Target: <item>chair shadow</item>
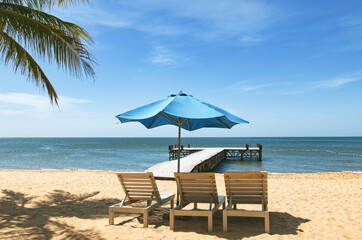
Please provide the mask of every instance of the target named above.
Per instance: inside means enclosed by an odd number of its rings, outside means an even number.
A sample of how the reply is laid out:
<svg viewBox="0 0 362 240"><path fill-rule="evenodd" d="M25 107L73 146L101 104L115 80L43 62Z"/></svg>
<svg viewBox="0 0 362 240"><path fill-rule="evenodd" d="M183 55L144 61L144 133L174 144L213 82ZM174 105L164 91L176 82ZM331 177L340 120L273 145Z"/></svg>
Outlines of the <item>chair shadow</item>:
<svg viewBox="0 0 362 240"><path fill-rule="evenodd" d="M175 220L175 232L195 232L201 234L217 236L221 238L232 239L240 239L265 234L264 227L264 218L235 217L228 217L228 233L222 233L222 212L218 211L214 216L213 232L208 234L207 223L207 217L194 217L183 220ZM309 222L311 220L293 216L293 215L285 212L270 212L270 234L287 235L295 235L303 231L298 227L303 223Z"/></svg>
<svg viewBox="0 0 362 240"><path fill-rule="evenodd" d="M169 212L170 208L167 207L167 203L157 208L150 212L148 216L148 221L149 225L148 228L158 228L161 226L169 226L169 219L165 217ZM115 226L120 226L125 225L132 222L133 220L137 219L137 220L140 225L140 229L143 225L143 220L144 222L143 214L133 214L115 213L115 217L123 216L121 217L123 218L127 218L119 222L115 222Z"/></svg>
<svg viewBox="0 0 362 240"><path fill-rule="evenodd" d="M81 230L67 224L62 221L56 221L53 217L75 217L83 219L89 219L106 218L108 215L108 206L120 200L112 198L94 199L90 199L100 192L95 192L84 194L74 194L60 190L56 190L47 194L47 200L39 200L34 196L29 196L20 192L16 192L8 190L2 190L3 195L0 200L0 224L1 234L5 237L15 237L21 239L49 239L60 235L63 239L103 239L100 234L92 229ZM29 204L31 207L26 206Z"/></svg>

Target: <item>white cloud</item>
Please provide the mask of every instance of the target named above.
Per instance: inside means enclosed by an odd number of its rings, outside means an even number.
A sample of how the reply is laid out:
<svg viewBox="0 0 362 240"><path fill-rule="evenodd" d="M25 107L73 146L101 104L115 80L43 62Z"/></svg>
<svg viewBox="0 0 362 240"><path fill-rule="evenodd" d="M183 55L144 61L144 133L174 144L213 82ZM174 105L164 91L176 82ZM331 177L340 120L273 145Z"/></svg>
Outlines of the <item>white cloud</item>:
<svg viewBox="0 0 362 240"><path fill-rule="evenodd" d="M132 20L134 18L131 14L129 17L127 13L122 13L121 17L111 9L103 9L102 5L96 3L96 5L89 5L85 4L81 6L70 7L66 8L59 8L51 11L50 13L61 18L65 20L74 22L78 24L96 25L100 25L107 26L117 28L128 27L133 25Z"/></svg>
<svg viewBox="0 0 362 240"><path fill-rule="evenodd" d="M338 25L342 28L343 34L338 38L337 39L339 43L343 43L337 47L337 50L346 51L358 51L362 50L362 46L361 42L362 38L362 18L360 13L356 14L350 14L339 19Z"/></svg>
<svg viewBox="0 0 362 240"><path fill-rule="evenodd" d="M188 0L180 1L158 0L138 0L128 1L121 0L117 1L110 1L107 5L102 1L93 1L88 5L64 9L59 9L54 12L57 15L79 23L93 25L102 25L119 28L129 28L154 34L161 35L184 35L202 38L206 40L221 39L225 39L235 37L241 42L254 43L262 41L258 33L281 19L282 15L279 10L270 3L259 0L250 1L248 0Z"/></svg>
<svg viewBox="0 0 362 240"><path fill-rule="evenodd" d="M113 117L111 113L101 114L94 111L94 105L89 104L89 100L59 96L60 108L51 105L47 96L21 93L0 93L0 137L53 137L57 136L61 137L74 136L100 136L103 129L114 129L116 125Z"/></svg>
<svg viewBox="0 0 362 240"><path fill-rule="evenodd" d="M154 49L152 53L151 52L152 57L150 59L151 63L155 64L164 65L175 65L176 63L176 61L169 50L164 47L160 46L156 46L158 47L154 47Z"/></svg>
<svg viewBox="0 0 362 240"><path fill-rule="evenodd" d="M294 94L298 94L310 91L317 89L326 89L337 88L342 86L353 82L360 81L362 78L360 77L346 77L344 78L338 78L320 81L316 81L308 82L304 84L303 83L298 86L297 86L292 89L287 89L282 91L281 94L291 95Z"/></svg>
<svg viewBox="0 0 362 240"><path fill-rule="evenodd" d="M341 78L337 78L319 81L301 82L273 82L265 83L246 81L238 82L233 84L226 88L226 90L238 92L247 92L256 91L267 88L278 86L278 88L272 91L275 93L286 95L298 94L312 91L318 89L332 89L336 88L341 87L347 84L362 80L362 77L343 77Z"/></svg>
<svg viewBox="0 0 362 240"><path fill-rule="evenodd" d="M333 79L322 81L317 81L312 83L312 88L334 88L339 87L346 84L361 80L361 78L339 78L337 79Z"/></svg>
<svg viewBox="0 0 362 240"><path fill-rule="evenodd" d="M238 82L228 87L227 89L233 91L242 92L246 92L253 91L265 88L270 87L277 85L281 85L281 83L274 82L272 83L265 83L261 84L256 83L252 83L249 81L241 81L243 82Z"/></svg>
<svg viewBox="0 0 362 240"><path fill-rule="evenodd" d="M263 41L263 40L260 36L244 35L240 37L240 41L243 43L248 44L255 44Z"/></svg>
<svg viewBox="0 0 362 240"><path fill-rule="evenodd" d="M16 110L8 109L4 108L6 109L1 109L0 107L0 115L8 116L12 116L24 114L25 112L20 110Z"/></svg>
<svg viewBox="0 0 362 240"><path fill-rule="evenodd" d="M48 105L49 105L49 100L46 102L43 100L47 98L41 96L29 94L19 93L8 93L6 94L0 94L0 103L3 103L21 105L30 106L38 108L43 108Z"/></svg>
<svg viewBox="0 0 362 240"><path fill-rule="evenodd" d="M40 118L45 117L53 113L59 113L59 111L68 112L72 110L77 104L88 103L89 101L83 99L79 99L60 96L59 101L60 109L57 107L50 104L48 97L44 96L22 93L7 93L3 94L0 94L0 115L4 115L9 116L26 114L32 116L36 118Z"/></svg>

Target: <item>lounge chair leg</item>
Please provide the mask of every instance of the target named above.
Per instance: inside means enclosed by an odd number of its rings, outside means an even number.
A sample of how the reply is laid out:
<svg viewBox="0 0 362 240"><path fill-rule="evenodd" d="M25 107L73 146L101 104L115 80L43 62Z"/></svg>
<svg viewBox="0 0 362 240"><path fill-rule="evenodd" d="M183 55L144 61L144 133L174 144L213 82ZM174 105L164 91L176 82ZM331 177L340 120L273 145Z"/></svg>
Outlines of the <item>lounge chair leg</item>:
<svg viewBox="0 0 362 240"><path fill-rule="evenodd" d="M269 213L268 211L265 215L265 232L270 233L270 226L269 217Z"/></svg>
<svg viewBox="0 0 362 240"><path fill-rule="evenodd" d="M146 209L143 214L143 224L144 228L147 228L148 226L148 212Z"/></svg>
<svg viewBox="0 0 362 240"><path fill-rule="evenodd" d="M208 217L208 231L210 234L213 230L213 215L211 212Z"/></svg>
<svg viewBox="0 0 362 240"><path fill-rule="evenodd" d="M227 213L224 209L223 214L223 231L225 234L228 230L228 222L227 217Z"/></svg>
<svg viewBox="0 0 362 240"><path fill-rule="evenodd" d="M114 225L114 212L113 208L110 207L109 210L109 225Z"/></svg>
<svg viewBox="0 0 362 240"><path fill-rule="evenodd" d="M173 209L174 207L174 199L172 198L170 202L170 208Z"/></svg>
<svg viewBox="0 0 362 240"><path fill-rule="evenodd" d="M194 202L194 207L195 211L197 208L197 204L198 203Z"/></svg>
<svg viewBox="0 0 362 240"><path fill-rule="evenodd" d="M174 212L172 211L170 211L170 230L174 231Z"/></svg>
<svg viewBox="0 0 362 240"><path fill-rule="evenodd" d="M225 204L225 200L223 203L223 209L225 209L226 205Z"/></svg>

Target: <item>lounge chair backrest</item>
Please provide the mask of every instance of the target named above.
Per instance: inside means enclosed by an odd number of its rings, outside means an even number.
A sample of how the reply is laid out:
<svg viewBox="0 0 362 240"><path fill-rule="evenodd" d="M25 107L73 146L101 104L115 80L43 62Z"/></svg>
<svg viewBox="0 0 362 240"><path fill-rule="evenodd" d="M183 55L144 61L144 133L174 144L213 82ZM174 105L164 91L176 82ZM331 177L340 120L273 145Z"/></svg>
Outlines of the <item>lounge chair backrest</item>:
<svg viewBox="0 0 362 240"><path fill-rule="evenodd" d="M207 203L212 204L210 203L218 204L218 198L215 177L214 173L174 173L177 184L177 187L179 192L181 201L181 205L186 205L190 203Z"/></svg>
<svg viewBox="0 0 362 240"><path fill-rule="evenodd" d="M224 174L225 184L226 190L227 200L230 206L233 204L258 204L267 205L268 203L267 177L267 172L228 172Z"/></svg>
<svg viewBox="0 0 362 240"><path fill-rule="evenodd" d="M160 195L155 182L154 178L153 173L117 173L118 178L121 184L126 195L124 199L130 203L141 200L151 201L152 200L161 201Z"/></svg>

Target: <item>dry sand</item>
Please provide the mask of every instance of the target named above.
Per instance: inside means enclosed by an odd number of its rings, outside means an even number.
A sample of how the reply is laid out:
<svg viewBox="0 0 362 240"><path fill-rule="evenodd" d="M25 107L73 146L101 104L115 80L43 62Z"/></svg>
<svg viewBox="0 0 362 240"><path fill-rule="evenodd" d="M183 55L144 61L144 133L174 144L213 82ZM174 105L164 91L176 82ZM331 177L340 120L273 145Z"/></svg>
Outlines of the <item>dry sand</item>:
<svg viewBox="0 0 362 240"><path fill-rule="evenodd" d="M207 233L207 219L201 217L176 220L175 224L176 228L175 232L169 230L169 221L162 215L169 210L169 204L156 210L150 215L149 228L142 228L142 217L135 215L116 215L114 226L108 226L108 206L120 201L123 194L118 180L114 174L105 172L79 171L60 172L44 171L10 171L2 170L0 174L0 239L157 239L288 239L362 239L362 217L360 205L362 201L362 173L334 173L269 175L269 204L271 228L271 234L264 233L263 219L253 218L229 218L229 233L222 233L222 221L221 214L217 213L214 217L214 233ZM174 181L157 181L160 192L176 192L176 187ZM222 176L217 174L219 195L225 191L222 182Z"/></svg>

